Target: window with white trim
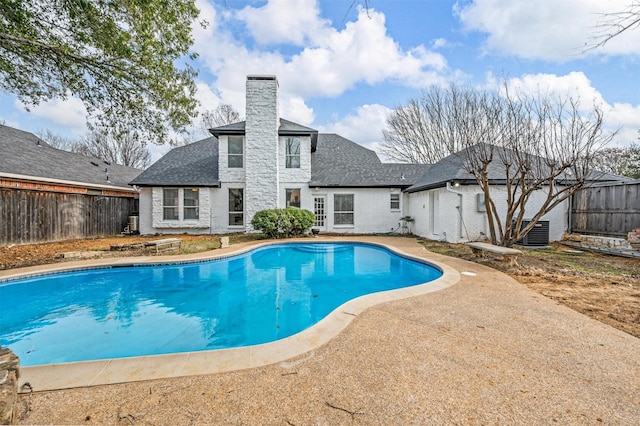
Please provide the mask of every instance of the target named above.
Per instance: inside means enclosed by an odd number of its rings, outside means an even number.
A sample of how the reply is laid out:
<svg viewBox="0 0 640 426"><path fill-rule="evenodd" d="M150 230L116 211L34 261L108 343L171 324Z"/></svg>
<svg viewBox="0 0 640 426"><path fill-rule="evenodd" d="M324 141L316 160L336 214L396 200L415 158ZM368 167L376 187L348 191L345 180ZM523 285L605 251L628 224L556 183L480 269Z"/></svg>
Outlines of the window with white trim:
<svg viewBox="0 0 640 426"><path fill-rule="evenodd" d="M295 207L300 208L301 203L300 194L300 190L299 188L297 189L286 189L286 207Z"/></svg>
<svg viewBox="0 0 640 426"><path fill-rule="evenodd" d="M243 192L243 188L229 188L229 226L240 226L244 225L244 213Z"/></svg>
<svg viewBox="0 0 640 426"><path fill-rule="evenodd" d="M285 143L286 141L286 168L300 168L300 148L301 144L300 142L300 138L296 137L287 137Z"/></svg>
<svg viewBox="0 0 640 426"><path fill-rule="evenodd" d="M228 141L228 168L243 168L243 150L244 136L239 136L231 135L227 137Z"/></svg>
<svg viewBox="0 0 640 426"><path fill-rule="evenodd" d="M178 188L163 188L163 220L179 220L179 192Z"/></svg>
<svg viewBox="0 0 640 426"><path fill-rule="evenodd" d="M354 225L354 194L334 194L334 225Z"/></svg>
<svg viewBox="0 0 640 426"><path fill-rule="evenodd" d="M183 199L183 220L195 220L199 219L199 188L184 188Z"/></svg>
<svg viewBox="0 0 640 426"><path fill-rule="evenodd" d="M400 210L400 194L390 194L390 209L393 210Z"/></svg>

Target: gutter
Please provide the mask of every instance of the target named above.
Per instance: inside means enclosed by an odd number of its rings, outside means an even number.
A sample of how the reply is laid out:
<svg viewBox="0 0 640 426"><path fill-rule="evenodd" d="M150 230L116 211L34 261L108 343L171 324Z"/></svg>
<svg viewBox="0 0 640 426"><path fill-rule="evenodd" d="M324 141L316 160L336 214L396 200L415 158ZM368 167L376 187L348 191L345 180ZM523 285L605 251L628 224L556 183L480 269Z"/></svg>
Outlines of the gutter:
<svg viewBox="0 0 640 426"><path fill-rule="evenodd" d="M0 177L24 181L39 182L47 184L56 184L70 186L87 188L104 189L122 191L134 193L138 193L134 188L112 185L95 184L87 182L74 181L33 176L8 173L0 173Z"/></svg>

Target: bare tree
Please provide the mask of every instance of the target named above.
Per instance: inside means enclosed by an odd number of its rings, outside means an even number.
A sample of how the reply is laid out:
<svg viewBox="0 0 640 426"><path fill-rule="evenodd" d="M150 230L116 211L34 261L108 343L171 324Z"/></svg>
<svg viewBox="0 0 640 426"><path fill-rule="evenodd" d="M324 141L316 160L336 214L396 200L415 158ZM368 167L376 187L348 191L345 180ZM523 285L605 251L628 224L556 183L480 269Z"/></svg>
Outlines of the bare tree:
<svg viewBox="0 0 640 426"><path fill-rule="evenodd" d="M38 130L35 132L38 137L43 140L49 145L54 148L67 151L73 151L73 148L76 141L70 138L62 136L62 135L54 132L49 129L44 130Z"/></svg>
<svg viewBox="0 0 640 426"><path fill-rule="evenodd" d="M421 99L409 105L418 105L425 114L413 112L405 117L394 112L391 117L408 121L396 124L396 128L410 129L414 125L420 129L412 135L409 131L404 134L417 139L407 142L407 147L417 152L437 151L438 155L433 160L459 149L455 156L461 165L477 182L484 194L491 243L510 246L521 239L535 226L535 222L583 186L590 178L593 155L612 138L614 134L603 134L603 112L596 105L584 114L579 102L571 98L555 99L545 96L512 95L506 86L504 93L451 86L447 89L433 88L424 92ZM531 202L535 193L537 201L535 208ZM528 224L524 224L525 218L530 219Z"/></svg>
<svg viewBox="0 0 640 426"><path fill-rule="evenodd" d="M422 92L420 97L409 101L407 105L398 107L389 115L386 121L386 127L383 131L384 141L381 146L380 151L389 159L396 162L431 164L463 148L462 140L455 136L457 118L456 114L463 112L458 107L458 101L463 92L467 96L479 94L468 88L464 90L452 84L447 90L436 86Z"/></svg>
<svg viewBox="0 0 640 426"><path fill-rule="evenodd" d="M203 113L200 122L200 127L207 132L209 129L228 124L231 124L240 121L240 114L230 104L221 104L216 109L207 111Z"/></svg>
<svg viewBox="0 0 640 426"><path fill-rule="evenodd" d="M640 0L630 0L629 5L622 11L603 14L600 20L596 26L596 32L592 38L592 42L587 44L586 50L591 50L603 46L614 38L629 30L640 28Z"/></svg>
<svg viewBox="0 0 640 426"><path fill-rule="evenodd" d="M151 157L147 146L132 133L122 133L115 135L107 131L92 131L74 144L73 151L85 155L122 165L139 168L146 168L150 163Z"/></svg>

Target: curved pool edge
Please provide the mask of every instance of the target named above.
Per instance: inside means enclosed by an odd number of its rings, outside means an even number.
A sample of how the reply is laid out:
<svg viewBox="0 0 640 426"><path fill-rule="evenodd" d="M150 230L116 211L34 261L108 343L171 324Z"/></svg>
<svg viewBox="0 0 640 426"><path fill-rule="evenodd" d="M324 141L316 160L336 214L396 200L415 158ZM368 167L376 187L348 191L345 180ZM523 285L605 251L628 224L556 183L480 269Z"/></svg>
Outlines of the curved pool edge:
<svg viewBox="0 0 640 426"><path fill-rule="evenodd" d="M257 345L235 348L157 355L21 367L20 371L19 388L21 392L53 390L179 377L212 374L258 367L285 361L301 356L329 342L347 327L361 313L368 308L391 301L429 294L449 287L460 281L460 275L457 270L443 263L407 252L393 245L368 238L332 238L316 238L313 242L345 242L370 244L383 247L398 255L435 266L442 271L442 276L432 281L408 287L364 295L346 302L335 309L319 322L297 334L272 342ZM112 262L85 262L79 268L122 266L191 261L203 261L241 254L264 246L286 242L310 242L300 239L283 241L272 240L246 244L224 251L218 250L197 255L164 257L110 259ZM77 265L50 265L50 269L43 266L37 274L43 274L78 269ZM24 272L15 274L11 279L25 276ZM35 275L32 270L25 275Z"/></svg>

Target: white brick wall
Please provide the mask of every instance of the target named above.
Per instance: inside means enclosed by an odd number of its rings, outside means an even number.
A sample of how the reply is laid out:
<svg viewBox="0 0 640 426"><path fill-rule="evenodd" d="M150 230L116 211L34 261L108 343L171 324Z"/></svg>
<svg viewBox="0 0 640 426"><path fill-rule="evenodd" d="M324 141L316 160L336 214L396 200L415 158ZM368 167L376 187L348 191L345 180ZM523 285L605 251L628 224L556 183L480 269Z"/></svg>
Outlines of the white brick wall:
<svg viewBox="0 0 640 426"><path fill-rule="evenodd" d="M344 233L387 233L398 229L403 212L403 196L400 197L400 210L390 210L390 193L400 194L400 188L317 188L311 188L311 192L308 197L303 198L303 207L313 212L313 197L317 195L324 195L326 199L326 231ZM334 194L354 194L354 225L334 225ZM308 208L304 198L308 198Z"/></svg>
<svg viewBox="0 0 640 426"><path fill-rule="evenodd" d="M183 193L181 187L179 193L179 220L164 221L163 216L163 187L145 187L141 189L139 203L139 226L141 234L166 233L182 233L186 232L194 234L206 234L211 233L211 219L212 209L211 188L199 188L199 219L195 220L183 220Z"/></svg>
<svg viewBox="0 0 640 426"><path fill-rule="evenodd" d="M300 168L286 168L286 140L287 136L280 136L279 139L278 153L279 175L279 183L298 182L306 182L307 186L311 178L311 140L310 136L298 137L300 141Z"/></svg>
<svg viewBox="0 0 640 426"><path fill-rule="evenodd" d="M152 190L152 188L148 187L143 187L140 189L139 202L139 232L142 234L150 234L155 232L152 225L153 217Z"/></svg>
<svg viewBox="0 0 640 426"><path fill-rule="evenodd" d="M278 135L279 121L278 84L275 78L250 77L250 75L247 79L246 90L245 167L246 178L244 199L245 203L245 224L247 230L251 230L250 222L257 211L274 208L279 206L280 193L279 188L279 140Z"/></svg>
<svg viewBox="0 0 640 426"><path fill-rule="evenodd" d="M486 213L478 211L477 195L483 193L477 185L451 187L451 192L445 188L441 188L409 194L409 214L415 218L414 230L417 235L436 240L445 240L449 242L460 242L477 240L488 238L490 234L486 217ZM560 241L568 226L567 219L568 204L566 200L540 219L549 221L549 236L551 241ZM506 192L505 187L493 186L492 191L492 197L499 211L506 212ZM542 190L533 194L525 211L531 212L526 218L530 218L540 207L546 196ZM439 226L434 230L431 218L432 210L431 203L433 198L429 193L438 193L438 205L436 209L439 216Z"/></svg>
<svg viewBox="0 0 640 426"><path fill-rule="evenodd" d="M245 173L245 168L228 168L228 135L221 135L219 138L219 156L218 160L219 178L221 182L239 182L244 183L246 178ZM245 144L243 151L246 150L246 142ZM246 160L243 157L243 162Z"/></svg>

